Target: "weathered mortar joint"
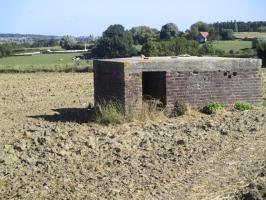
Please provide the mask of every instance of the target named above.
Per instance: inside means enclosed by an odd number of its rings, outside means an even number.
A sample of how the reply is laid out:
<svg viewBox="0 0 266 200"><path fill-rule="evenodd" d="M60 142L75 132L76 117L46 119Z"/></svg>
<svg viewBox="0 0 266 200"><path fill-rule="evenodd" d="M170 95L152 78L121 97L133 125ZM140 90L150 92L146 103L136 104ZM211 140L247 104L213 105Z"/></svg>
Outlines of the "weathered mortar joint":
<svg viewBox="0 0 266 200"><path fill-rule="evenodd" d="M161 101L166 107L171 108L177 100L186 102L193 106L201 106L210 101L217 101L226 104L232 104L237 101L245 101L251 103L259 103L262 99L262 87L261 60L257 59L248 59L208 57L195 57L183 58L160 57L156 58L150 58L146 60L139 58L128 58L104 60L94 60L94 74L95 104L100 99L111 100L115 99L123 104L127 112L136 112L141 109L145 96L150 96Z"/></svg>

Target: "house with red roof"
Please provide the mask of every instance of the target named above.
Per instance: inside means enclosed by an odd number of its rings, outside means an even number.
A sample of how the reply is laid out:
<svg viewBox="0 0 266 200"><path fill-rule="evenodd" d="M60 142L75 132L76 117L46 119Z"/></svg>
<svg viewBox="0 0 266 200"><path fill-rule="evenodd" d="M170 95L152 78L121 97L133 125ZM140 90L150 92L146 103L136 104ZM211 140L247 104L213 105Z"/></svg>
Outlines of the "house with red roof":
<svg viewBox="0 0 266 200"><path fill-rule="evenodd" d="M200 32L198 36L197 35L197 40L199 43L203 43L207 42L207 41L209 34L208 32Z"/></svg>

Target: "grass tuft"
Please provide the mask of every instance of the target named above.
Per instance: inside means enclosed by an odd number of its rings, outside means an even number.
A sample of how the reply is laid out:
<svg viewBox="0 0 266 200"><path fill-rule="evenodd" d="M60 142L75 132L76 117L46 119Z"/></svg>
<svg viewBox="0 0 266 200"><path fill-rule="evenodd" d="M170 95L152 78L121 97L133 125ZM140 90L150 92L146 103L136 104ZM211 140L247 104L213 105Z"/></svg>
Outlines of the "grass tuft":
<svg viewBox="0 0 266 200"><path fill-rule="evenodd" d="M134 119L142 121L153 120L158 120L165 119L165 112L163 104L158 100L157 100L151 99L153 100L145 100L143 103L142 107L141 112L135 115L134 118Z"/></svg>
<svg viewBox="0 0 266 200"><path fill-rule="evenodd" d="M90 110L93 110L94 114L92 115L94 116L92 121L96 122L96 123L104 125L115 124L121 124L129 122L133 120L133 119L139 121L146 121L150 120L155 121L162 120L166 118L165 111L161 102L156 100L147 100L143 102L142 108L140 112L134 114L125 112L124 106L117 102L113 101L102 101L102 102L98 104L93 108L92 108L90 104Z"/></svg>
<svg viewBox="0 0 266 200"><path fill-rule="evenodd" d="M125 123L129 119L127 115L126 116L125 111L123 107L120 103L113 101L102 101L102 102L96 105L95 108L95 122L101 124L105 125L112 124L120 124Z"/></svg>

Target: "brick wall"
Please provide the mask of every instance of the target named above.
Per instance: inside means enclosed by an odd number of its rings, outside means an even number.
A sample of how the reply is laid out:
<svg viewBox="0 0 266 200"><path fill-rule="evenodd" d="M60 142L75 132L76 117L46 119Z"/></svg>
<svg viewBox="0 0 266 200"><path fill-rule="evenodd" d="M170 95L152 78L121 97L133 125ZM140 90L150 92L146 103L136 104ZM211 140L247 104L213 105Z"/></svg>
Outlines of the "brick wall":
<svg viewBox="0 0 266 200"><path fill-rule="evenodd" d="M110 65L106 67L106 66L101 67L100 62L97 67L97 68L94 69L94 95L95 103L105 100L105 101L114 100L124 104L125 98L125 89L124 91L125 85L124 72L123 67L118 66L114 65L114 66Z"/></svg>
<svg viewBox="0 0 266 200"><path fill-rule="evenodd" d="M167 105L171 106L178 100L182 100L194 106L201 106L205 104L210 101L215 101L231 105L238 101L243 101L251 103L257 103L261 101L262 95L262 79L260 71L254 69L252 70L245 70L230 72L232 71L215 71L187 72L167 72L166 78L167 96Z"/></svg>
<svg viewBox="0 0 266 200"><path fill-rule="evenodd" d="M133 73L135 74L125 75L125 108L127 111L128 112L133 112L141 109L142 105L142 73Z"/></svg>
<svg viewBox="0 0 266 200"><path fill-rule="evenodd" d="M132 112L140 110L142 106L143 92L143 73L149 73L146 78L154 79L146 84L146 89L147 93L152 93L156 97L161 97L165 90L158 88L162 85L164 76L166 81L166 96L162 99L166 101L166 106L171 108L177 100L182 100L194 106L201 106L210 101L215 101L230 105L234 104L237 101L243 101L251 103L259 103L262 99L262 77L260 69L261 64L260 60L251 59L201 58L184 58L174 60L170 58L160 58L152 60L138 61L134 60L94 60L94 75L95 103L104 100L116 100L123 104L127 112ZM156 78L156 72L160 75Z"/></svg>

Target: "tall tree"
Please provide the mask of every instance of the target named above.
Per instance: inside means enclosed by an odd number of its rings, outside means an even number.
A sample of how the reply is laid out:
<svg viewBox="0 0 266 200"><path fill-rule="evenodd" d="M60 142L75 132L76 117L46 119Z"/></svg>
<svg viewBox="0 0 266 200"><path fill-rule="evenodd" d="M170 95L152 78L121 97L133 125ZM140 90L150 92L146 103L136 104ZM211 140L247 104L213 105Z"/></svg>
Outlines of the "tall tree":
<svg viewBox="0 0 266 200"><path fill-rule="evenodd" d="M151 40L150 40L146 42L142 47L141 53L144 54L144 55L149 57L154 56L158 56L159 52L158 48L157 47L155 42Z"/></svg>
<svg viewBox="0 0 266 200"><path fill-rule="evenodd" d="M70 50L68 49L73 49L77 42L75 38L71 36L67 36L63 37L60 41L60 46L65 49Z"/></svg>
<svg viewBox="0 0 266 200"><path fill-rule="evenodd" d="M133 27L130 31L133 35L133 39L135 44L139 44L141 45L149 41L150 40L156 40L158 36L159 32L157 29L151 28L147 26L139 26L137 27Z"/></svg>
<svg viewBox="0 0 266 200"><path fill-rule="evenodd" d="M175 38L179 37L178 36L179 31L177 26L173 23L168 23L163 26L162 27L160 33L160 39L163 40L167 40Z"/></svg>
<svg viewBox="0 0 266 200"><path fill-rule="evenodd" d="M133 40L132 33L128 31L126 31L122 25L116 24L117 25L112 25L108 27L106 31L104 32L102 37L98 40L95 47L92 51L92 55L95 57L100 58L107 58L124 57L128 57L134 55L135 55L136 52L133 46Z"/></svg>
<svg viewBox="0 0 266 200"><path fill-rule="evenodd" d="M200 21L198 22L197 22L192 25L191 24L190 31L190 37L194 39L196 39L197 35L198 37L199 32L208 32L210 28L209 25L201 21Z"/></svg>
<svg viewBox="0 0 266 200"><path fill-rule="evenodd" d="M234 26L234 32L238 32L238 25L235 19L234 24L235 28Z"/></svg>
<svg viewBox="0 0 266 200"><path fill-rule="evenodd" d="M233 30L231 29L222 29L220 33L222 40L232 40L234 38L233 34Z"/></svg>

